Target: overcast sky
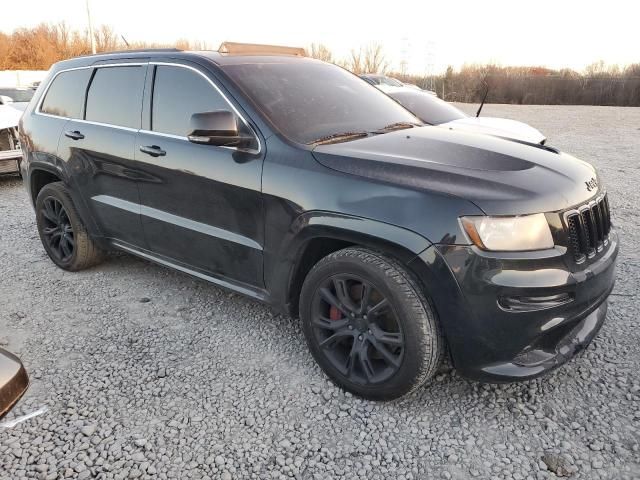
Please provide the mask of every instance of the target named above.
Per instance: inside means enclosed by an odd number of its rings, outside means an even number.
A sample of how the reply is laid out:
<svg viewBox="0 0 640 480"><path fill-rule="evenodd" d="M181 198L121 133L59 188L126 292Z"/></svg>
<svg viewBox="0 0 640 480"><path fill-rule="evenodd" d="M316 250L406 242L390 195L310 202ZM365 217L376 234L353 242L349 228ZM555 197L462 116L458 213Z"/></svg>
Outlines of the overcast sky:
<svg viewBox="0 0 640 480"><path fill-rule="evenodd" d="M312 42L324 43L339 57L346 56L351 48L373 42L381 43L396 70L404 58L411 73L423 73L432 65L437 72L449 65L458 67L464 63L496 62L505 65L544 65L557 68L566 66L580 70L594 61L623 64L640 62L640 4L635 0L578 1L574 0L438 0L366 1L338 0L321 0L312 2L288 0L89 0L94 25L108 24L130 41L170 42L180 38L204 41L216 48L223 40L244 42L307 46ZM28 27L40 23L65 21L72 27L84 29L87 24L85 0L23 0L0 16L0 30L8 33L19 27Z"/></svg>

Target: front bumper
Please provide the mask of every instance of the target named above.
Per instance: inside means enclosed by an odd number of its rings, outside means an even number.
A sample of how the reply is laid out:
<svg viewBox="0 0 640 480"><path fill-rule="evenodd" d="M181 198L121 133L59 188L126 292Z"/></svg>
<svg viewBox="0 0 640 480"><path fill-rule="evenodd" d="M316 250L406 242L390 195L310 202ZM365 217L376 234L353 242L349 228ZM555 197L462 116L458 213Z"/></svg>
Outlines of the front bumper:
<svg viewBox="0 0 640 480"><path fill-rule="evenodd" d="M607 310L607 298L613 287L615 279L615 264L619 246L616 233L612 230L607 248L585 266L570 265L571 259L562 248L544 252L529 252L513 254L499 254L483 252L472 246L433 246L423 253L409 265L422 277L435 304L457 370L464 376L481 381L506 382L533 378L561 365L590 343L603 324Z"/></svg>

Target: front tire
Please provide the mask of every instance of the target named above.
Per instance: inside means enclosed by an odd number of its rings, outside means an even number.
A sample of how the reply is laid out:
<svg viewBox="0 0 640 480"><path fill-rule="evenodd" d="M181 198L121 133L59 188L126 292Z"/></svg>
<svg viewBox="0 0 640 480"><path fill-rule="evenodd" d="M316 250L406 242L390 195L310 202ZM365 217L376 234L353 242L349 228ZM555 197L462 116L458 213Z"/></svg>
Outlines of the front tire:
<svg viewBox="0 0 640 480"><path fill-rule="evenodd" d="M385 255L362 248L348 248L331 254L319 261L308 274L303 284L300 301L300 312L303 330L312 355L323 370L337 385L354 394L371 400L390 400L398 398L418 388L434 375L442 361L445 348L436 315L415 279L399 262Z"/></svg>
<svg viewBox="0 0 640 480"><path fill-rule="evenodd" d="M73 271L82 270L97 264L103 259L104 253L90 237L85 226L79 216L67 189L63 182L54 182L44 186L38 194L35 205L37 226L40 238L47 254L56 265L64 270Z"/></svg>

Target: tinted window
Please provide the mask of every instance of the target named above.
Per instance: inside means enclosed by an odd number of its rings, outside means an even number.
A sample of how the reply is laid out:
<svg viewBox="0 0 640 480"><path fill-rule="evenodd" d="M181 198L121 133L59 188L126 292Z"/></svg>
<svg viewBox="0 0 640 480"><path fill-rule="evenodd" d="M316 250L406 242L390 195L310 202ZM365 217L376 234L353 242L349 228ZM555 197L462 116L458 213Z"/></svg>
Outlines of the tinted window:
<svg viewBox="0 0 640 480"><path fill-rule="evenodd" d="M419 91L411 92L404 91L402 92L392 92L388 94L400 103L426 123L436 125L467 117L466 115L454 106L442 100L431 94Z"/></svg>
<svg viewBox="0 0 640 480"><path fill-rule="evenodd" d="M334 134L374 131L398 122L420 123L417 118L382 92L356 76L337 66L309 60L301 60L284 63L251 63L228 65L223 67L231 77L257 105L260 109L285 136L299 143L310 143Z"/></svg>
<svg viewBox="0 0 640 480"><path fill-rule="evenodd" d="M134 128L140 128L141 106L145 73L145 67L137 66L110 67L100 68L96 71L89 90L86 109L86 120L109 124Z"/></svg>
<svg viewBox="0 0 640 480"><path fill-rule="evenodd" d="M152 130L163 133L185 136L189 134L190 119L193 114L217 110L229 110L229 104L207 80L197 73L183 67L157 66L153 93L152 116Z"/></svg>
<svg viewBox="0 0 640 480"><path fill-rule="evenodd" d="M79 69L60 73L56 76L48 90L41 106L41 111L48 114L74 118L82 118L82 107L87 84L91 73L91 69Z"/></svg>

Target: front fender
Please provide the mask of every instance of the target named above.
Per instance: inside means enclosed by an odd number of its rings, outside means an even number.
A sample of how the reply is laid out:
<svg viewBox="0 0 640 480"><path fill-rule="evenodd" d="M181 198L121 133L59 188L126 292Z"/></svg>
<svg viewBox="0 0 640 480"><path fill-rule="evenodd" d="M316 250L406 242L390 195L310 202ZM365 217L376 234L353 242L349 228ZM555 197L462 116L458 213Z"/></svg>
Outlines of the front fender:
<svg viewBox="0 0 640 480"><path fill-rule="evenodd" d="M381 251L393 256L406 265L431 245L430 241L417 233L400 227L371 219L324 211L310 211L302 214L296 218L278 245L265 247L265 283L276 305L281 306L289 313L295 313L292 303L296 303L296 287L304 278L305 270L313 265L302 266L310 244L314 241L324 241L328 243L348 245L358 245Z"/></svg>

